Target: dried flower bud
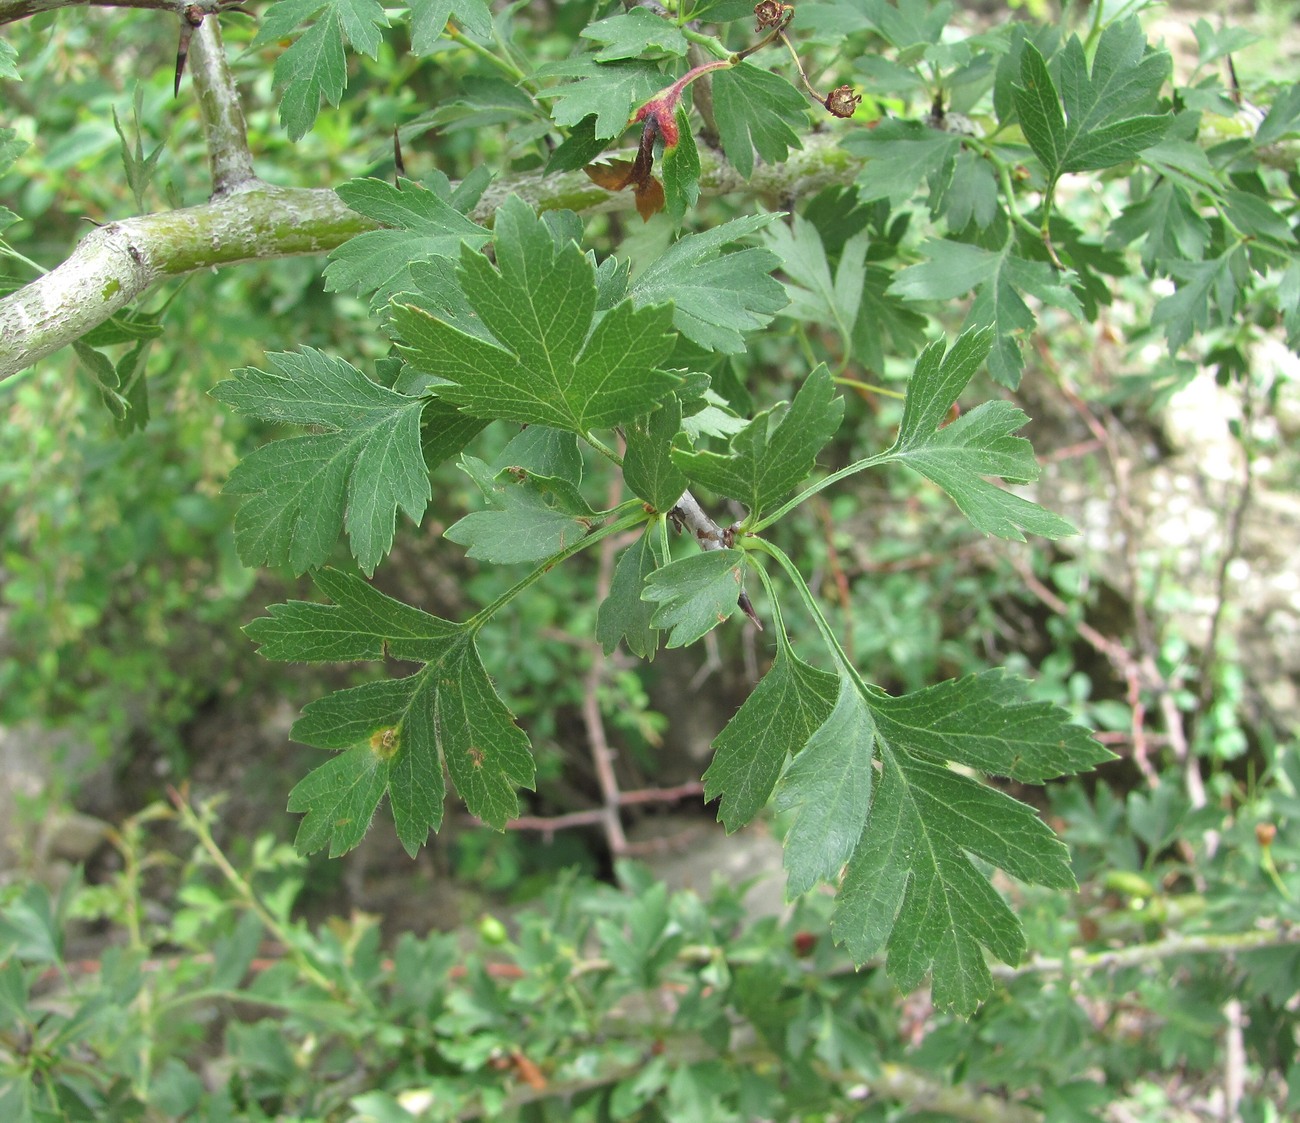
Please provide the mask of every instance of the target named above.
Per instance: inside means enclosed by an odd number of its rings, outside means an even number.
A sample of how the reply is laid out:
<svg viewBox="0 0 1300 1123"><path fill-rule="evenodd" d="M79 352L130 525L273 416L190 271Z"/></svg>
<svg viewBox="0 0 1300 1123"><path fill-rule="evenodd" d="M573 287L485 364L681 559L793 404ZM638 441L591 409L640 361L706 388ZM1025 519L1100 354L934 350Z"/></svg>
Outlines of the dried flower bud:
<svg viewBox="0 0 1300 1123"><path fill-rule="evenodd" d="M1262 848L1270 847L1276 836L1276 827L1273 823L1261 822L1256 825L1255 830L1256 837L1259 844Z"/></svg>
<svg viewBox="0 0 1300 1123"><path fill-rule="evenodd" d="M761 0L753 10L757 21L755 32L761 31L766 28L776 27L784 17L784 10L786 6L775 0Z"/></svg>
<svg viewBox="0 0 1300 1123"><path fill-rule="evenodd" d="M826 97L824 103L827 110L833 115L839 118L847 118L851 117L862 100L861 95L856 94L851 86L845 84L831 91Z"/></svg>

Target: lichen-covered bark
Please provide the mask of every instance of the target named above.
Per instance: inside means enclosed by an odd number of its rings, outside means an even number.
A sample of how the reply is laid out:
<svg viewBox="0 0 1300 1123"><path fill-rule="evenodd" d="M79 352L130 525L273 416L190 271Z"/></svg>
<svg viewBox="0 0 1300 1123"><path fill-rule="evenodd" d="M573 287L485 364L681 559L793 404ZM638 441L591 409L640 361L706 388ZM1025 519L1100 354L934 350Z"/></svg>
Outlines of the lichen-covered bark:
<svg viewBox="0 0 1300 1123"><path fill-rule="evenodd" d="M230 5L219 0L0 0L0 26L26 18L36 14L61 8L95 6L173 11L179 14L188 8L195 8L204 13L212 13Z"/></svg>
<svg viewBox="0 0 1300 1123"><path fill-rule="evenodd" d="M348 209L333 191L321 189L288 189L259 184L252 189L225 196L203 205L111 223L91 232L62 265L0 301L0 379L6 378L83 335L160 282L202 269L295 255L325 253L357 233L373 227L373 223Z"/></svg>
<svg viewBox="0 0 1300 1123"><path fill-rule="evenodd" d="M66 261L46 275L0 301L0 379L6 378L80 337L162 281L200 270L295 255L325 253L375 224L348 209L332 190L275 188L252 177L199 206L111 223L90 233ZM779 202L814 191L831 182L851 182L861 165L826 137L816 137L783 165L758 167L748 183L715 155L702 151L702 193L714 195L743 190ZM587 212L631 208L631 197L598 189L581 171L549 176L535 175L504 178L492 184L469 217L488 226L504 199L513 192L539 210L566 208Z"/></svg>

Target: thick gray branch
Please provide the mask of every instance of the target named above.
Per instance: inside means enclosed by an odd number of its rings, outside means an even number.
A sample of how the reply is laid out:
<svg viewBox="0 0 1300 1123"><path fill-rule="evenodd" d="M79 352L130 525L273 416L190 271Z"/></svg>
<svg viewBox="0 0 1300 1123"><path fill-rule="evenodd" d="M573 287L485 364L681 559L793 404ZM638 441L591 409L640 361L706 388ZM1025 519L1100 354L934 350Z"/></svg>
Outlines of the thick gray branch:
<svg viewBox="0 0 1300 1123"><path fill-rule="evenodd" d="M252 157L247 140L247 129L237 86L229 67L217 19L204 19L194 32L190 60L190 73L197 95L208 147L214 194L219 195L244 189L256 183Z"/></svg>
<svg viewBox="0 0 1300 1123"><path fill-rule="evenodd" d="M374 228L373 223L348 209L332 190L277 188L253 179L203 205L111 223L90 233L67 260L45 276L0 300L0 381L84 335L158 283L202 269L295 255L326 253L357 233ZM748 183L710 152L702 152L702 193L719 194L742 190L783 200L834 182L850 182L861 165L826 137L815 137L784 165L758 167ZM539 210L567 208L588 213L633 208L630 193L610 193L596 186L581 171L558 175L503 178L492 185L469 217L487 225L508 194L516 193ZM237 152L222 167L238 166Z"/></svg>
<svg viewBox="0 0 1300 1123"><path fill-rule="evenodd" d="M0 0L0 26L26 18L36 14L61 8L94 6L172 11L179 15L192 7L205 15L215 13L232 6L230 0Z"/></svg>
<svg viewBox="0 0 1300 1123"><path fill-rule="evenodd" d="M293 189L259 185L199 206L110 223L91 232L62 265L0 301L0 379L7 378L91 330L159 282L204 269L295 255L324 253L375 224L347 208L333 191L325 189Z"/></svg>

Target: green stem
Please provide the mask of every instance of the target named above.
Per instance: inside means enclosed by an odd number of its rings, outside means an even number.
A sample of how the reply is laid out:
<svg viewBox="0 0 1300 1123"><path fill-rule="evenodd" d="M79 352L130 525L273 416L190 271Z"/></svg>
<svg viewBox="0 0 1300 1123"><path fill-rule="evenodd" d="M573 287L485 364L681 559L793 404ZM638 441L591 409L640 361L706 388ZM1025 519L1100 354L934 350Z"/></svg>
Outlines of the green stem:
<svg viewBox="0 0 1300 1123"><path fill-rule="evenodd" d="M468 50L515 81L522 84L527 81L527 74L507 59L502 57L463 33L456 25L449 20L444 31L444 35L460 46Z"/></svg>
<svg viewBox="0 0 1300 1123"><path fill-rule="evenodd" d="M813 484L777 509L747 529L748 533L756 534L776 522L786 514L810 498L831 485L860 471L888 462L891 458L891 453L885 452L860 460L827 476Z"/></svg>
<svg viewBox="0 0 1300 1123"><path fill-rule="evenodd" d="M47 270L0 239L0 254L8 257L32 269L39 275L45 275Z"/></svg>
<svg viewBox="0 0 1300 1123"><path fill-rule="evenodd" d="M587 432L583 437L595 450L615 464L617 466L621 467L623 463L623 458L614 450L605 444L592 434Z"/></svg>
<svg viewBox="0 0 1300 1123"><path fill-rule="evenodd" d="M1295 898L1281 878L1272 855L1271 846L1261 848L1260 866L1284 900L1291 901Z"/></svg>
<svg viewBox="0 0 1300 1123"><path fill-rule="evenodd" d="M614 510L628 509L630 513L603 527L594 530L573 544L546 559L524 578L466 621L463 627L472 632L477 631L498 611L516 597L534 584L558 564L611 536L632 528L648 519L641 500L631 500Z"/></svg>
<svg viewBox="0 0 1300 1123"><path fill-rule="evenodd" d="M1014 224L1036 239L1040 236L1040 231L1020 212L1011 176L1011 166L996 156L988 146L983 146L982 150L985 157L991 160L996 168L1000 185L1007 204L1007 208Z"/></svg>
<svg viewBox="0 0 1300 1123"><path fill-rule="evenodd" d="M1085 54L1090 60L1094 48L1102 30L1102 16L1105 5L1101 0L1095 0L1091 5L1092 9L1089 30L1084 43Z"/></svg>
<svg viewBox="0 0 1300 1123"><path fill-rule="evenodd" d="M787 577L794 586L833 657L842 669L843 674L849 678L865 698L872 692L858 673L832 630L819 605L801 574L790 558L778 547L768 540L760 539L747 540L747 548L764 552L773 558L784 571Z"/></svg>
<svg viewBox="0 0 1300 1123"><path fill-rule="evenodd" d="M758 565L752 567L757 573L768 597L778 645L784 653L793 657L794 652L786 630L778 598L771 577L764 568Z"/></svg>
<svg viewBox="0 0 1300 1123"><path fill-rule="evenodd" d="M1075 951L1065 958L1034 959L1015 967L998 964L991 966L991 973L999 979L1008 980L1025 974L1062 974L1070 972L1089 973L1104 970L1109 971L1163 961L1177 956L1211 954L1227 956L1265 948L1294 945L1300 940L1300 929L1285 927L1280 930L1255 930L1244 932L1173 935L1158 941L1091 953Z"/></svg>
<svg viewBox="0 0 1300 1123"><path fill-rule="evenodd" d="M1041 225L1039 233L1044 246L1053 264L1059 269L1064 271L1065 267L1057 255L1050 233L1050 216L1052 212L1056 179L1051 179L1043 196Z"/></svg>
<svg viewBox="0 0 1300 1123"><path fill-rule="evenodd" d="M178 791L172 790L172 802L179 812L182 824L197 839L226 881L234 890L244 906L256 915L266 928L286 949L287 953L303 976L331 997L345 1001L349 998L338 985L321 972L299 948L295 933L285 927L263 904L251 885L235 868L214 840L206 823L191 805L188 798Z"/></svg>
<svg viewBox="0 0 1300 1123"><path fill-rule="evenodd" d="M731 52L715 37L698 32L686 26L679 26L679 30L687 41L700 46L711 52L717 58L723 60L730 60Z"/></svg>
<svg viewBox="0 0 1300 1123"><path fill-rule="evenodd" d="M845 376L835 376L832 380L835 384L842 385L894 398L900 400L905 400L905 393L860 380Z"/></svg>

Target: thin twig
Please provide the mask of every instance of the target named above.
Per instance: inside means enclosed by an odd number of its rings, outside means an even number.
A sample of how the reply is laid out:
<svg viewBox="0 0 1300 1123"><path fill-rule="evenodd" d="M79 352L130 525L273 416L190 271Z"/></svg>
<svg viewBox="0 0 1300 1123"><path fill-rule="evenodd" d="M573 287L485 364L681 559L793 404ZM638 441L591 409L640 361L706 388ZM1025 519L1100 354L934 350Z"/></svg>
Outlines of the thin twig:
<svg viewBox="0 0 1300 1123"><path fill-rule="evenodd" d="M1005 981L1031 974L1092 973L1155 963L1185 955L1229 955L1300 943L1300 926L1284 924L1279 926L1245 932L1200 934L1194 935L1175 934L1158 941L1098 952L1073 951L1067 958L1035 958L1015 967L1002 964L990 964L990 971L995 977Z"/></svg>
<svg viewBox="0 0 1300 1123"><path fill-rule="evenodd" d="M1241 1123L1240 1107L1245 1090L1246 1054L1244 1039L1244 1027L1246 1023L1241 999L1234 997L1225 1004L1224 1011L1225 1026L1223 1087L1224 1097L1222 1116L1223 1123Z"/></svg>
<svg viewBox="0 0 1300 1123"><path fill-rule="evenodd" d="M1253 383L1247 375L1242 388L1242 412L1239 441L1243 457L1241 484L1228 520L1228 532L1218 567L1215 584L1215 604L1199 668L1198 713L1203 715L1209 710L1214 691L1213 669L1217 656L1218 640L1227 603L1231 564L1241 555L1244 520L1253 497L1254 465L1252 434L1254 415Z"/></svg>
<svg viewBox="0 0 1300 1123"><path fill-rule="evenodd" d="M628 844L621 819L619 786L613 767L614 754L609 744L598 698L608 665L602 645L593 639L588 645L590 664L583 686L582 714L589 747L602 798L602 823L610 855L616 858L626 855ZM596 576L595 603L603 603L608 596L614 567L615 545L612 539L606 539L601 545ZM617 473L610 486L606 505L611 509L617 506L623 498L623 478Z"/></svg>
<svg viewBox="0 0 1300 1123"><path fill-rule="evenodd" d="M1130 742L1132 759L1152 789L1159 785L1159 777L1149 759L1147 737L1145 731L1145 705L1142 699L1142 690L1149 673L1119 641L1104 635L1084 620L1073 623L1077 634L1110 662L1117 675L1126 683L1126 698L1131 710ZM1069 618L1069 609L1064 600L1039 580L1027 563L1017 559L1011 563L1029 591L1048 608L1065 618ZM1161 697L1172 699L1172 695L1165 691Z"/></svg>

